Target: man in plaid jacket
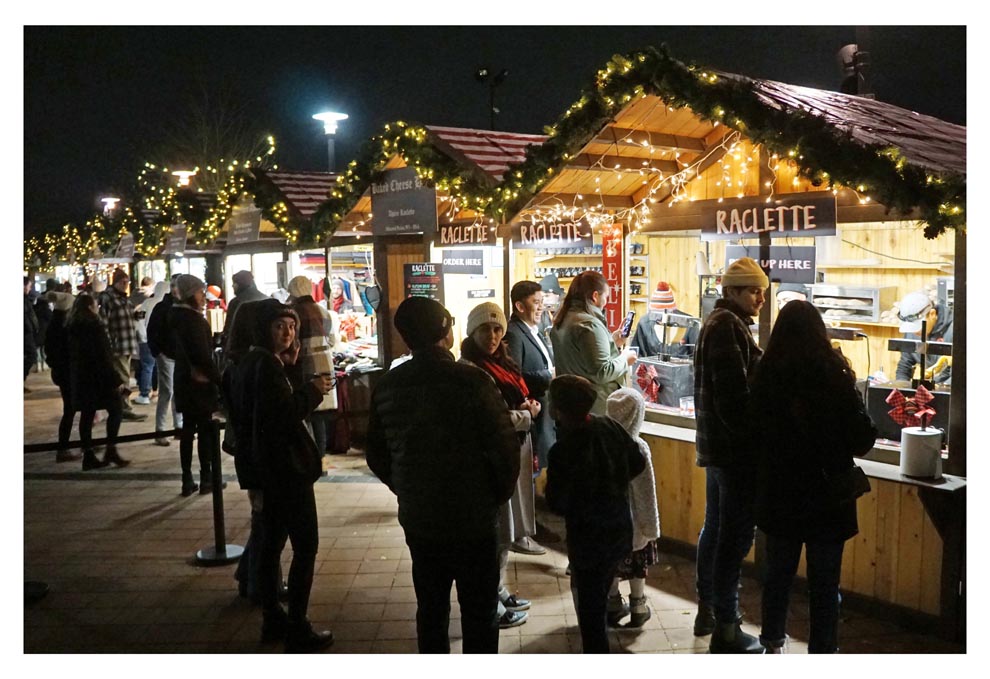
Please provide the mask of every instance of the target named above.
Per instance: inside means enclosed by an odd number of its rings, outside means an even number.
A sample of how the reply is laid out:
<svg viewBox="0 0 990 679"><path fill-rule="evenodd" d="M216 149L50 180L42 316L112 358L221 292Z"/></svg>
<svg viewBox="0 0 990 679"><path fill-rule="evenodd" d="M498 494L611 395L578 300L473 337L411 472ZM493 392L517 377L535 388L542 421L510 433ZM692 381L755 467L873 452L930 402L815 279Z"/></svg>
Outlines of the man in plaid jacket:
<svg viewBox="0 0 990 679"><path fill-rule="evenodd" d="M138 356L139 348L135 323L135 310L127 295L129 277L123 269L115 269L112 278L112 284L99 297L100 317L106 324L115 361L115 368L125 385L129 384L131 365L131 359ZM134 413L126 394L121 396L124 420L144 420L147 416Z"/></svg>
<svg viewBox="0 0 990 679"><path fill-rule="evenodd" d="M756 526L754 511L756 468L753 427L749 412L749 381L762 353L754 341L749 326L764 304L769 280L757 262L750 258L742 258L731 263L722 277L722 299L718 300L700 332L695 351L695 390L697 463L706 472L706 507L704 524L698 541L697 582L699 608L694 627L696 636L711 634L710 653L763 653L764 649L758 639L741 631L738 607L738 588L742 561L751 548Z"/></svg>

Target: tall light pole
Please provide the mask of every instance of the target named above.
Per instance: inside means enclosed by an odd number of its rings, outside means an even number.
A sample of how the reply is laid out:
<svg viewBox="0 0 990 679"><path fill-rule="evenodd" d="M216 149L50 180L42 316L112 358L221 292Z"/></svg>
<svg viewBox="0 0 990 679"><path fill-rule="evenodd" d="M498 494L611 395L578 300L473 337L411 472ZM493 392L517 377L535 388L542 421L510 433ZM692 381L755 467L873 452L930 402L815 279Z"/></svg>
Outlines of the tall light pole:
<svg viewBox="0 0 990 679"><path fill-rule="evenodd" d="M508 75L507 69L502 69L498 74L493 74L491 69L487 67L476 68L475 75L476 80L481 83L487 83L489 88L489 99L490 129L495 131L495 114L501 113L495 104L495 91L497 87L502 84Z"/></svg>
<svg viewBox="0 0 990 679"><path fill-rule="evenodd" d="M337 129L337 123L348 118L347 114L336 112L327 111L313 115L313 118L323 122L325 135L327 135L329 171L333 172L335 167L334 144L334 135Z"/></svg>

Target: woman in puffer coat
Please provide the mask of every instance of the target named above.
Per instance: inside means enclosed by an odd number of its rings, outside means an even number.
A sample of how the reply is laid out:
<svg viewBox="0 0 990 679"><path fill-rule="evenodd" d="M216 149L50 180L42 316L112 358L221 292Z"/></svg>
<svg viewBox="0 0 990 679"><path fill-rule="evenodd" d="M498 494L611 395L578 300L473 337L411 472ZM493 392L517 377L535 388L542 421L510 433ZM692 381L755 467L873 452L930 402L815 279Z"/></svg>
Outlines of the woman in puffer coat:
<svg viewBox="0 0 990 679"><path fill-rule="evenodd" d="M297 336L301 346L298 359L299 371L304 381L316 374L333 376L334 370L332 351L335 344L339 323L337 315L316 302L312 296L313 284L307 276L296 276L289 282L288 289L291 296L291 305L299 317ZM326 453L330 433L333 423L333 417L337 407L336 390L331 390L308 418L318 450L322 454Z"/></svg>

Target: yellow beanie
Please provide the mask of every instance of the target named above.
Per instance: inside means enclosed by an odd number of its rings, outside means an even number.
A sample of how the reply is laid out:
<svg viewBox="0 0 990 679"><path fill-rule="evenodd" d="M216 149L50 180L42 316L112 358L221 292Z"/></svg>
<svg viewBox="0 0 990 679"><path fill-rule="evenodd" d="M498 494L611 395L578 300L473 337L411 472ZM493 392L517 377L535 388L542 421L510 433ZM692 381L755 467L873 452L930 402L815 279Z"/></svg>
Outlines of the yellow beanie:
<svg viewBox="0 0 990 679"><path fill-rule="evenodd" d="M731 263L722 276L721 283L723 287L754 287L767 288L770 280L753 258L743 257Z"/></svg>

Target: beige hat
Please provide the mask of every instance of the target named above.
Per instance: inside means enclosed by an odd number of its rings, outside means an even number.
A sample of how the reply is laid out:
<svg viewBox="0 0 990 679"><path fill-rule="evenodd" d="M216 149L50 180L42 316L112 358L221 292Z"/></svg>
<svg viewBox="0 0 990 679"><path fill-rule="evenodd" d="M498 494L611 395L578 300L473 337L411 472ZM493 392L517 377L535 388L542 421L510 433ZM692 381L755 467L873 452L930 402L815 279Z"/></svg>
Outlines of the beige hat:
<svg viewBox="0 0 990 679"><path fill-rule="evenodd" d="M300 275L293 278L289 281L287 289L291 296L295 298L306 296L312 296L313 292L313 283L309 278L303 275Z"/></svg>
<svg viewBox="0 0 990 679"><path fill-rule="evenodd" d="M475 307L469 314L466 329L466 335L470 336L478 327L486 323L496 323L500 325L504 332L507 328L506 318L502 309L496 303L490 302L485 302Z"/></svg>
<svg viewBox="0 0 990 679"><path fill-rule="evenodd" d="M731 263L722 276L721 284L723 288L728 287L756 287L765 288L769 287L769 279L756 261L751 258L743 257Z"/></svg>

